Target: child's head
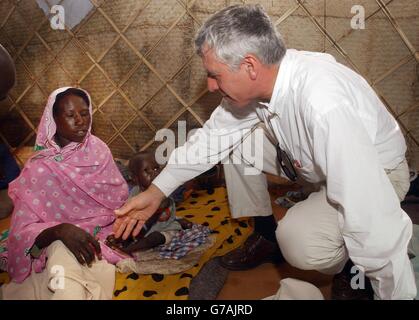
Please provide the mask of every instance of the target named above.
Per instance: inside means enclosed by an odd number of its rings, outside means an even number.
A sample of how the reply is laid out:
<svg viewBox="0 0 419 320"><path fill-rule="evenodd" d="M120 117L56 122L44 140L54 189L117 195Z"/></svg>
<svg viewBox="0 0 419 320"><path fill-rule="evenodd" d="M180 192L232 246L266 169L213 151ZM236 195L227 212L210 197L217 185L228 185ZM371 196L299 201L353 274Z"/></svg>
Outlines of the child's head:
<svg viewBox="0 0 419 320"><path fill-rule="evenodd" d="M129 168L133 176L134 182L139 186L141 190L147 189L151 184L154 179L160 173L161 169L159 165L156 161L153 153L148 152L140 152L136 154L130 159L129 164Z"/></svg>
<svg viewBox="0 0 419 320"><path fill-rule="evenodd" d="M89 108L90 102L86 93L80 89L74 88L70 88L65 91L58 94L56 97L53 107L53 115L56 126L56 140L62 147L71 142L82 142L87 134L91 124L91 117Z"/></svg>

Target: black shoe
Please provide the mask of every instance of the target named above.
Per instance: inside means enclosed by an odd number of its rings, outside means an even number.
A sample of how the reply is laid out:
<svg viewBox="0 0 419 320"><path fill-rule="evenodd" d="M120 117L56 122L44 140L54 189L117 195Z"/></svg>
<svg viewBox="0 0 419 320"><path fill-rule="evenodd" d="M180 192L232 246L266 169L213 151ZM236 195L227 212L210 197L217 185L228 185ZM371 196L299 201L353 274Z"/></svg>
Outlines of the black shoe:
<svg viewBox="0 0 419 320"><path fill-rule="evenodd" d="M369 279L365 276L365 288L363 289L360 288L354 289L351 286L351 279L355 276L359 275L359 269L356 273L351 273L351 270L354 265L350 259L346 264L342 272L334 276L332 284L331 293L331 300L374 300L374 293Z"/></svg>
<svg viewBox="0 0 419 320"><path fill-rule="evenodd" d="M278 263L284 260L276 241L275 243L265 239L264 237L259 234L254 232L245 242L240 248L236 249L220 258L220 264L227 269L232 270L246 270L251 269L263 263Z"/></svg>

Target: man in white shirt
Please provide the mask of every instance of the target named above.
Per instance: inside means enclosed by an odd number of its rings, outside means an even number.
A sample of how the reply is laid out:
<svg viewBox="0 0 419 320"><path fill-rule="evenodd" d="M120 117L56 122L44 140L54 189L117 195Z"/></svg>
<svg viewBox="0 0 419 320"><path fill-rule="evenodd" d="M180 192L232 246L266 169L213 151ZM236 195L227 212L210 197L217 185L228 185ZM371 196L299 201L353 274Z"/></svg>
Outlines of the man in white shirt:
<svg viewBox="0 0 419 320"><path fill-rule="evenodd" d="M409 188L409 175L405 157L406 145L397 123L365 80L359 75L337 62L329 54L287 50L266 13L257 5L236 5L224 9L212 16L199 30L195 42L199 54L208 73L208 87L210 91L220 91L224 98L206 123L187 142L172 153L168 164L149 189L116 212L119 217L115 225L116 236L128 237L130 233L138 234L144 222L157 208L163 197L168 195L180 185L212 167L218 159L237 158L243 160L241 164L229 164L224 166L232 217L256 216L256 233L240 249L223 258L227 266L240 269L240 264L250 267L272 259L274 254L280 255L272 240L272 214L265 175L247 170L252 165L261 171L284 176L294 181L301 179L317 186L316 191L289 210L276 229L276 239L284 257L291 265L304 270L315 270L328 274L337 274L343 270L359 276L358 272L347 267L349 259L370 278L376 299L411 299L417 295L413 271L407 253L407 248L412 232L412 222L399 205ZM263 161L253 161L238 149L256 134L256 126L261 128L266 132L262 141L250 142ZM220 139L228 141L228 145L211 143Z"/></svg>

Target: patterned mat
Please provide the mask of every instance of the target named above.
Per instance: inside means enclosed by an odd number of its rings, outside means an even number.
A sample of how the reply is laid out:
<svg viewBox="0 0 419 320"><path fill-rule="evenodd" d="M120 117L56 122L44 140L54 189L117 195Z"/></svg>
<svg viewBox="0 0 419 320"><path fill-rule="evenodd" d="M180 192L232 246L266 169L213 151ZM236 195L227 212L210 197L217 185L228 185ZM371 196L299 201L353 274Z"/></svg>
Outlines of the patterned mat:
<svg viewBox="0 0 419 320"><path fill-rule="evenodd" d="M183 217L193 222L209 226L216 236L216 242L201 258L199 262L190 269L178 274L168 275L157 274L147 275L138 275L134 273L128 274L117 274L114 295L114 299L121 300L119 299L141 300L145 299L152 300L184 300L188 299L190 282L199 272L206 262L215 257L223 255L232 250L238 247L245 241L252 231L249 219L232 220L230 214L225 188L216 188L213 194L208 194L207 191L199 191L193 194L177 208L177 216Z"/></svg>

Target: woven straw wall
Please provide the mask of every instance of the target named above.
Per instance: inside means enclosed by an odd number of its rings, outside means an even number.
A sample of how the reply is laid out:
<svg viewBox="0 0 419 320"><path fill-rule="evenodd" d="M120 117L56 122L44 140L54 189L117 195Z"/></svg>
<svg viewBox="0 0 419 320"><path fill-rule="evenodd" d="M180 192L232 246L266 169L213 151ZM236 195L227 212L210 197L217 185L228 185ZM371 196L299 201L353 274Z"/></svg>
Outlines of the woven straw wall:
<svg viewBox="0 0 419 320"><path fill-rule="evenodd" d="M0 104L0 138L16 152L25 145L33 145L37 126L49 92L60 86L71 85L84 87L91 94L94 105L94 133L108 143L115 157L127 158L135 152L155 146L154 135L158 129L166 127L177 129L177 120L186 120L188 129L201 126L220 100L220 95L207 93L205 74L199 57L194 54L193 39L195 32L207 17L225 6L236 3L262 3L290 48L331 53L341 62L360 73L369 81L401 125L409 147L409 162L419 170L419 85L418 80L419 0L286 0L244 1L212 0L89 0L95 8L72 30L52 30L48 18L33 0L0 0L0 41L11 53L16 63L18 76L17 84L6 101ZM351 9L355 4L365 7L365 30L353 30L350 25L352 16Z"/></svg>

